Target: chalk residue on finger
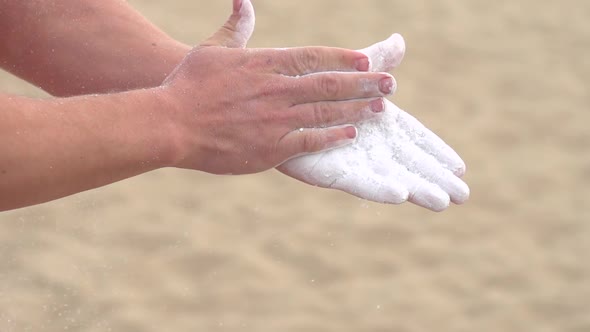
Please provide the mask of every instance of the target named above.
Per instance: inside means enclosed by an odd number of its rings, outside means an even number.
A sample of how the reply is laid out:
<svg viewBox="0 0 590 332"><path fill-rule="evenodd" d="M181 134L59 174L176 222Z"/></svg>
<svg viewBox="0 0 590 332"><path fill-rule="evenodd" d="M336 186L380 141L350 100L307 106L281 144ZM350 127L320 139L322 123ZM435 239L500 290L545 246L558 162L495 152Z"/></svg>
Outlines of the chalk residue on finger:
<svg viewBox="0 0 590 332"><path fill-rule="evenodd" d="M399 204L406 200L433 211L444 211L451 202L458 204L465 202L469 196L469 188L459 177L464 173L465 165L457 153L435 134L430 131L416 119L385 98L385 110L377 117L357 124L358 136L354 144L313 155L307 155L289 160L281 166L281 170L307 183L323 187L341 190L361 198L383 203ZM372 71L388 71L401 63L406 47L403 39L398 33L385 40L361 51L369 57L372 63Z"/></svg>
<svg viewBox="0 0 590 332"><path fill-rule="evenodd" d="M400 65L403 59L405 52L405 42L402 36L396 33L392 35L386 40L359 51L369 56L370 61L370 71L381 72L387 72Z"/></svg>
<svg viewBox="0 0 590 332"><path fill-rule="evenodd" d="M240 11L239 9L240 18L236 25L236 31L239 35L238 39L240 39L238 42L245 47L248 41L252 35L254 30L255 24L255 14L253 6L250 0L242 0Z"/></svg>

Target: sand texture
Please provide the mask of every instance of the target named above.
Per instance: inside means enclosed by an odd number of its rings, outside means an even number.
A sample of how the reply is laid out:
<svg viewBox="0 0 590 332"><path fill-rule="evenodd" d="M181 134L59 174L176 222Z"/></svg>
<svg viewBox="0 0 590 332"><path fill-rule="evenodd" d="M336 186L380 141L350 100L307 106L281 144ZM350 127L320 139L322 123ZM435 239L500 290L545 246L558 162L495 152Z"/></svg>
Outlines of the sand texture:
<svg viewBox="0 0 590 332"><path fill-rule="evenodd" d="M487 331L590 332L590 60L590 2L586 1L364 1L308 0L298 1L255 0L258 24L250 47L324 45L359 49L400 31L408 42L405 61L394 74L400 86L393 100L448 142L465 159L472 200L439 215L409 204L394 206L367 203L340 192L313 188L274 172L242 177L222 177L171 169L154 172L110 186L40 206L0 214L0 331L85 331L156 332L213 331L352 332ZM221 25L230 10L231 0L134 0L130 3L182 42L198 43ZM44 96L37 90L2 72L0 90L32 96Z"/></svg>

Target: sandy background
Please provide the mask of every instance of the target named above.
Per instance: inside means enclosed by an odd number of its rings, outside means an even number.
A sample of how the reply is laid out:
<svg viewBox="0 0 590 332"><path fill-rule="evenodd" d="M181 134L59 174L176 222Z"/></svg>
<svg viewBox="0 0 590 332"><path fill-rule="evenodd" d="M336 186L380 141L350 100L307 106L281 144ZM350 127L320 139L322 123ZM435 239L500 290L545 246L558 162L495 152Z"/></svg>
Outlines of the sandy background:
<svg viewBox="0 0 590 332"><path fill-rule="evenodd" d="M470 203L437 215L411 205L389 206L367 203L338 192L313 188L274 172L245 177L219 177L179 170L163 170L49 204L0 214L0 331L400 331L535 331L590 332L590 91L590 2L586 1L346 1L327 0L307 1L255 0L259 22L251 46L271 47L313 44L360 48L398 31L404 35L409 46L405 63L395 74L400 88L393 100L438 133L463 156L468 166L467 181L473 190ZM178 0L132 0L132 4L169 33L186 42L196 43L214 31L226 19L232 1ZM40 92L5 74L0 74L0 90L36 96Z"/></svg>

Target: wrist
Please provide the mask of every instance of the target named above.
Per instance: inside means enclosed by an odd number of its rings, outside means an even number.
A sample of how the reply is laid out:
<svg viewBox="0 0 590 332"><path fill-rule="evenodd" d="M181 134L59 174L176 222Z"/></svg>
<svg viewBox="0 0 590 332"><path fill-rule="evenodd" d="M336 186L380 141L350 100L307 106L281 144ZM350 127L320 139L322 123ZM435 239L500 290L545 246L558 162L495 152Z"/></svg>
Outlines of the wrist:
<svg viewBox="0 0 590 332"><path fill-rule="evenodd" d="M167 86L162 86L145 90L151 101L153 113L152 122L152 127L156 129L151 132L152 136L150 140L154 142L158 148L156 157L158 161L157 168L176 167L184 160L186 153L186 139L183 128L178 116L179 111L182 107L178 98L170 90Z"/></svg>

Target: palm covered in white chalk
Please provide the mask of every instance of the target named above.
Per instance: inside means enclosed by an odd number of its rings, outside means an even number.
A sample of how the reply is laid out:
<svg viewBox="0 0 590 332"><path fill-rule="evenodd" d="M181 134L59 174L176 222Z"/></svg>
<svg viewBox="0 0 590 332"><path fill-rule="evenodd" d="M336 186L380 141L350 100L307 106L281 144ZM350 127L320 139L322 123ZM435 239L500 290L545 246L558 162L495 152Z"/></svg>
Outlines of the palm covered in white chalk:
<svg viewBox="0 0 590 332"><path fill-rule="evenodd" d="M442 211L449 206L450 201L460 204L466 201L469 195L469 187L459 178L465 173L465 165L461 159L450 147L413 117L386 99L385 110L381 117L358 124L359 135L357 141L352 145L318 154L303 156L289 161L280 166L281 171L305 182L327 188L338 189L362 198L378 202L398 204L408 200L416 204L435 211ZM405 49L404 39L396 34L384 41L362 50L372 61L372 71L389 71L401 62Z"/></svg>
<svg viewBox="0 0 590 332"><path fill-rule="evenodd" d="M441 211L447 208L451 201L457 204L465 202L469 196L469 188L460 178L465 172L465 164L461 159L450 147L413 117L386 99L384 112L380 117L358 124L358 138L354 144L325 152L294 158L277 167L279 171L294 178L315 186L341 190L361 198L382 203L398 204L408 201L434 211ZM254 27L254 10L249 0L244 0L239 15L233 14L222 33L211 38L209 44L218 44L233 47L245 47ZM405 51L404 39L399 35L395 34L385 41L361 50L371 58L372 71L386 72L391 70L400 63Z"/></svg>

